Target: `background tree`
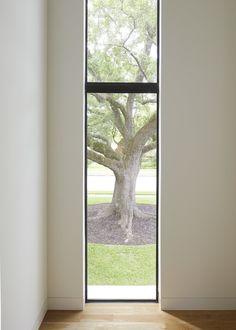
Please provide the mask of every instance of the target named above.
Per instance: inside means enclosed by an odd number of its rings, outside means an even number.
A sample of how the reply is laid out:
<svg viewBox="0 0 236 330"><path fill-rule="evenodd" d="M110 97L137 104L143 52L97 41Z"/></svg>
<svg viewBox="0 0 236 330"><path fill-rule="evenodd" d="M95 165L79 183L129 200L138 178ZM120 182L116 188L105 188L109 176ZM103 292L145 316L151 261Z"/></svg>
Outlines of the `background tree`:
<svg viewBox="0 0 236 330"><path fill-rule="evenodd" d="M156 94L117 94L91 93L88 97L88 144L87 155L89 159L112 170L115 176L115 185L111 206L106 210L106 214L115 213L118 217L122 228L126 230L128 238L132 235L132 220L134 216L146 216L137 207L135 201L135 187L143 155L156 148ZM157 29L156 0L89 0L88 25L88 80L95 82L157 82L157 77L157 37Z"/></svg>

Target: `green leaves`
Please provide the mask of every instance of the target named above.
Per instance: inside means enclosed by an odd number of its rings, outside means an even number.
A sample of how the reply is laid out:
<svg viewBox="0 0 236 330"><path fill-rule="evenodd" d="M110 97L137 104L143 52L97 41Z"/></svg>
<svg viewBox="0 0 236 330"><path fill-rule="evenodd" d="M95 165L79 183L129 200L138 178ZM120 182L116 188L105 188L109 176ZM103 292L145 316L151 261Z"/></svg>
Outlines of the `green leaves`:
<svg viewBox="0 0 236 330"><path fill-rule="evenodd" d="M157 72L156 68L157 54L156 42L157 36L157 0L89 0L88 13L88 46L89 54L88 61L89 81L126 82L132 82L137 81L140 71L140 66L145 74L138 80L153 82L157 81Z"/></svg>

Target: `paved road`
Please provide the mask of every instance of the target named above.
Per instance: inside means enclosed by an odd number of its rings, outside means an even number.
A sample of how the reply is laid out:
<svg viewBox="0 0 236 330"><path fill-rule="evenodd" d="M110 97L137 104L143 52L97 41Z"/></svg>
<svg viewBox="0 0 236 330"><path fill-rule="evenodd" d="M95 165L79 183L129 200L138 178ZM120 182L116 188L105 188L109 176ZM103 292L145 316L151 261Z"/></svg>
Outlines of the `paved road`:
<svg viewBox="0 0 236 330"><path fill-rule="evenodd" d="M110 175L105 175L107 176L101 175L88 175L88 191L101 191L99 192L106 191L113 191L115 179L114 176ZM139 191L144 192L156 192L156 177L150 176L139 176L137 180L136 187L136 191L139 192Z"/></svg>

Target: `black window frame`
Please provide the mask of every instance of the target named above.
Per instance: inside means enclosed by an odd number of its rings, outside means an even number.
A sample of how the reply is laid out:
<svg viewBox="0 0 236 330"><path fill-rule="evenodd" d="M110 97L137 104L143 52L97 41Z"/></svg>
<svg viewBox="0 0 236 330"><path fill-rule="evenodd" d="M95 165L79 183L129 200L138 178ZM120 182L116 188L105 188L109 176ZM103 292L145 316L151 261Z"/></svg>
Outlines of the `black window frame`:
<svg viewBox="0 0 236 330"><path fill-rule="evenodd" d="M84 154L84 166L85 171L84 184L84 192L85 196L84 200L85 204L84 206L85 214L84 226L85 236L85 303L102 302L131 302L138 303L159 302L159 292L158 288L159 284L158 280L159 278L159 253L158 249L159 243L159 239L158 235L159 229L159 107L159 101L160 67L160 0L157 0L157 27L158 31L157 36L157 82L144 82L140 83L130 82L89 82L88 79L87 51L88 47L88 3L90 0L85 0L85 79L84 87L85 97L85 118L84 122L85 126L84 129L85 135L84 139L85 143ZM156 108L157 114L157 124L156 128L157 132L156 159L156 233L156 299L111 299L113 300L105 299L89 299L87 294L88 280L88 254L87 247L88 243L87 236L87 192L87 138L87 97L89 93L109 93L113 94L116 93L123 94L121 93L150 94L157 94L157 100Z"/></svg>

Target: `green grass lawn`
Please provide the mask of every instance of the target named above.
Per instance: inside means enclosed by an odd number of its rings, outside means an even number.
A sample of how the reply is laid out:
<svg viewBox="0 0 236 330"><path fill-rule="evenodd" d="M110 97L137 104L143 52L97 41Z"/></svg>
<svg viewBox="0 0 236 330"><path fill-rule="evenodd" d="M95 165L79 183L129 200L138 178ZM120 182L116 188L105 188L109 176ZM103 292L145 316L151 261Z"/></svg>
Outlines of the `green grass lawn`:
<svg viewBox="0 0 236 330"><path fill-rule="evenodd" d="M91 285L155 285L156 281L156 245L153 244L149 245L135 246L94 244L88 243L88 284Z"/></svg>
<svg viewBox="0 0 236 330"><path fill-rule="evenodd" d="M93 244L89 243L88 246L88 285L155 285L156 277L155 269L156 257L156 244L137 246ZM88 204L91 205L105 203L110 203L112 199L112 191L107 191L103 192L88 192ZM154 192L138 192L136 195L136 202L139 204L150 204L155 205L156 201L156 196Z"/></svg>

